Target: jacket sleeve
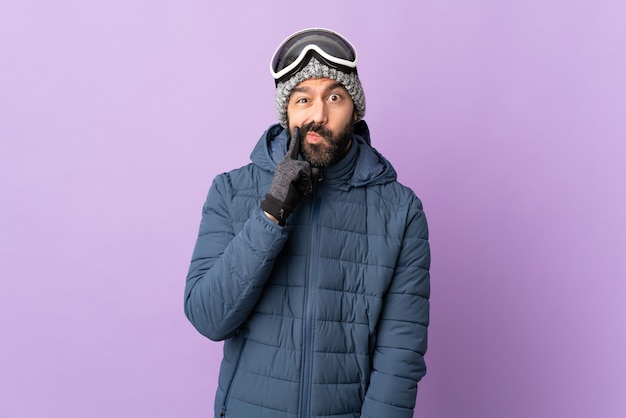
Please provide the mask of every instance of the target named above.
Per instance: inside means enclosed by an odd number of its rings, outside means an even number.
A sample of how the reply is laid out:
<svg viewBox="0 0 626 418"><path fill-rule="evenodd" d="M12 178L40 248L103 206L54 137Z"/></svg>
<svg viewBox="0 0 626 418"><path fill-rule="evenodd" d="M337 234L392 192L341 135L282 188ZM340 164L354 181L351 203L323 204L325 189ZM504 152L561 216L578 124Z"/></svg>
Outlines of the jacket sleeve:
<svg viewBox="0 0 626 418"><path fill-rule="evenodd" d="M258 205L252 206L249 210L251 214L239 232L235 234L234 223L231 214L246 210L234 203L233 194L227 173L215 179L210 189L203 209L201 222L186 282L184 297L185 314L196 329L205 336L216 341L228 338L246 320L261 294L265 283L272 269L275 260L287 239L285 228L278 226L265 216Z"/></svg>
<svg viewBox="0 0 626 418"><path fill-rule="evenodd" d="M415 198L408 214L404 236L393 279L385 295L382 313L377 325L377 339L369 385L362 408L361 417L366 418L392 417L397 418L412 418L417 394L417 384L426 373L424 358L427 347L427 329L429 322L430 270L430 253L427 222L419 200Z"/></svg>

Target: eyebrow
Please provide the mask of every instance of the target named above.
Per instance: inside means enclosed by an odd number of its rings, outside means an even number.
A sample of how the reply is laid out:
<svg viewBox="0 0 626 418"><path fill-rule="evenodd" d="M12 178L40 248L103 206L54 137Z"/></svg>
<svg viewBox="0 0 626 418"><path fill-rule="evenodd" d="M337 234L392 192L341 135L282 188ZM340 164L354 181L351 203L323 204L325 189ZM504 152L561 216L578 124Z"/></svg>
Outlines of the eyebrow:
<svg viewBox="0 0 626 418"><path fill-rule="evenodd" d="M336 82L328 86L325 90L325 92L328 92L338 88L341 88L345 90L345 88L340 82L336 81ZM311 88L306 86L300 86L302 87L297 87L293 88L292 93L298 92L301 93L307 93L311 91Z"/></svg>

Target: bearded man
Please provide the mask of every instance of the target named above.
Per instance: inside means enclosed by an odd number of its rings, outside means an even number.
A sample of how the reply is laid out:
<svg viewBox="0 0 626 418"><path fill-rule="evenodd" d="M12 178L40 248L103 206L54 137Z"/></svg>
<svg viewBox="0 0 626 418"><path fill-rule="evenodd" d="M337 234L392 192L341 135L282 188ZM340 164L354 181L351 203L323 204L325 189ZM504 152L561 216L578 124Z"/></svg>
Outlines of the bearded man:
<svg viewBox="0 0 626 418"><path fill-rule="evenodd" d="M216 177L208 193L185 287L185 313L196 329L211 340L225 341L215 401L215 417L251 418L340 417L412 418L419 380L426 374L425 357L429 319L430 259L427 224L421 202L411 190L399 183L393 166L371 146L369 131L365 120L365 98L357 70L357 53L351 42L332 30L313 28L296 32L280 44L271 60L271 72L276 84L276 108L279 122L268 128L251 154L252 163Z"/></svg>

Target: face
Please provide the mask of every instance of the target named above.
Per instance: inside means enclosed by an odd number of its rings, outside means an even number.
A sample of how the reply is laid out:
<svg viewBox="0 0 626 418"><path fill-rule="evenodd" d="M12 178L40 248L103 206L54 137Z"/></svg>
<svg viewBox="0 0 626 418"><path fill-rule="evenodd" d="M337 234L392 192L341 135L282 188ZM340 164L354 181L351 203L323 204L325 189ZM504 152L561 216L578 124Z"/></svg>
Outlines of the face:
<svg viewBox="0 0 626 418"><path fill-rule="evenodd" d="M351 143L354 123L356 119L353 102L347 90L337 81L326 78L304 80L293 89L288 102L287 109L288 122L290 133L296 127L300 127L302 141L300 150L304 158L314 166L322 167L331 165L340 160L347 152Z"/></svg>

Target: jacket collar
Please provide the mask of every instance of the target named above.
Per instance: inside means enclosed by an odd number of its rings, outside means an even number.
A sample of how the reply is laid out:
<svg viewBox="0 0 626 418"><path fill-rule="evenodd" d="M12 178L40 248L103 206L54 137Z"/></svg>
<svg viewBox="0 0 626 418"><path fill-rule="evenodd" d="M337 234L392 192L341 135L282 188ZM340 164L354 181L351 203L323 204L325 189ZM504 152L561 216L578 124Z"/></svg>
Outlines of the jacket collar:
<svg viewBox="0 0 626 418"><path fill-rule="evenodd" d="M371 146L369 130L365 121L361 120L355 124L353 141L349 152L341 161L325 169L324 178L343 189L368 185L387 183L396 180L397 176L395 170L387 160ZM250 156L253 163L263 169L273 173L278 162L282 160L287 150L287 132L281 125L276 124L269 127L260 138Z"/></svg>

